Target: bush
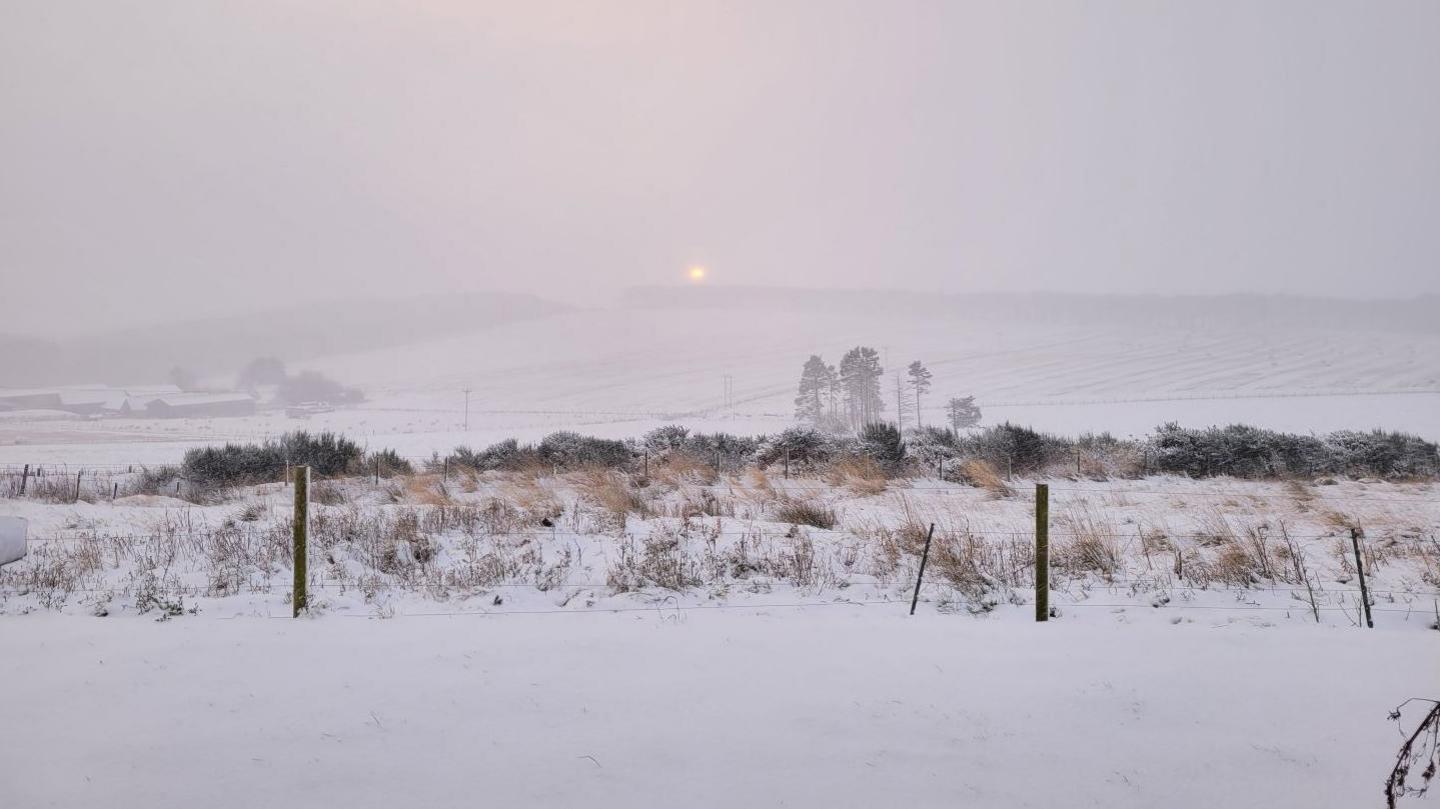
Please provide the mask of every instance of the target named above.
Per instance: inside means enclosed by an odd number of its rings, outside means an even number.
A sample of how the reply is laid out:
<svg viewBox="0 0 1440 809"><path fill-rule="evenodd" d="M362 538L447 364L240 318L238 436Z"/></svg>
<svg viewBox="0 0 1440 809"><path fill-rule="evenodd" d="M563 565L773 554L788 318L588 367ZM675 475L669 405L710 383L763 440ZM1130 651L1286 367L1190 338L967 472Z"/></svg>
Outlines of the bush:
<svg viewBox="0 0 1440 809"><path fill-rule="evenodd" d="M689 435L689 429L679 425L667 425L652 430L645 434L642 440L643 446L651 452L661 455L672 451L684 449Z"/></svg>
<svg viewBox="0 0 1440 809"><path fill-rule="evenodd" d="M1041 473L1052 463L1064 460L1071 451L1072 443L1032 430L1034 429L1006 423L963 436L957 436L956 443L962 455L983 460L996 469L1022 473Z"/></svg>
<svg viewBox="0 0 1440 809"><path fill-rule="evenodd" d="M207 488L281 481L287 466L310 465L313 475L328 477L363 471L364 452L357 444L341 436L328 432L315 435L300 431L258 444L227 444L221 447L194 448L186 452L182 466L185 478L194 486Z"/></svg>
<svg viewBox="0 0 1440 809"><path fill-rule="evenodd" d="M801 470L812 470L829 463L836 455L838 445L834 438L821 430L807 427L790 427L778 435L763 441L757 448L756 461L765 466L786 463L787 456L790 467Z"/></svg>
<svg viewBox="0 0 1440 809"><path fill-rule="evenodd" d="M1187 429L1170 422L1158 428L1148 443L1159 471L1196 477L1227 475L1246 478L1266 478L1323 474L1345 474L1357 476L1408 477L1437 474L1436 445L1412 435L1380 431L1367 432L1339 431L1322 438L1277 432L1244 425L1231 425L1223 428Z"/></svg>
<svg viewBox="0 0 1440 809"><path fill-rule="evenodd" d="M588 467L617 468L624 466L631 461L633 454L624 442L581 435L571 431L561 431L546 436L540 443L537 449L541 462L565 469Z"/></svg>
<svg viewBox="0 0 1440 809"><path fill-rule="evenodd" d="M531 445L521 445L514 439L507 439L496 443L478 452L463 446L456 447L448 459L451 465L458 468L467 468L478 472L491 471L514 471L529 467L539 466L541 462L538 451Z"/></svg>
<svg viewBox="0 0 1440 809"><path fill-rule="evenodd" d="M377 466L382 477L392 477L398 475L411 475L415 472L411 463L397 454L393 449L383 449L371 453L365 458L364 465L366 472L373 472Z"/></svg>
<svg viewBox="0 0 1440 809"><path fill-rule="evenodd" d="M718 453L723 465L744 465L753 462L763 441L763 437L738 436L724 432L708 434L695 434L688 439L683 450L707 462L713 462Z"/></svg>
<svg viewBox="0 0 1440 809"><path fill-rule="evenodd" d="M859 448L861 455L874 461L889 474L899 470L906 457L906 446L899 429L895 425L886 423L873 423L866 426L861 430Z"/></svg>
<svg viewBox="0 0 1440 809"><path fill-rule="evenodd" d="M956 459L959 454L957 434L952 429L928 426L911 431L907 434L906 447L907 454L914 463L918 464L928 471L935 471L942 461L949 462Z"/></svg>

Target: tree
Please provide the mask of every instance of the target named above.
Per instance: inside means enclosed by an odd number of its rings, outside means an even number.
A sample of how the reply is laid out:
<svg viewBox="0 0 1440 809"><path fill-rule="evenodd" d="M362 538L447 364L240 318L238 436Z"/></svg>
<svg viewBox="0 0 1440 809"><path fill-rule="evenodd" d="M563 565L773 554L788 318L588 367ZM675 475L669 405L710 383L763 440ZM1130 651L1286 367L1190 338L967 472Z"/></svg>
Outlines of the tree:
<svg viewBox="0 0 1440 809"><path fill-rule="evenodd" d="M952 427L956 430L975 426L981 422L981 409L975 404L973 396L951 398L947 405L948 417Z"/></svg>
<svg viewBox="0 0 1440 809"><path fill-rule="evenodd" d="M834 371L817 355L811 355L803 367L795 402L796 408L795 415L797 420L817 427L825 419L832 382L830 378Z"/></svg>
<svg viewBox="0 0 1440 809"><path fill-rule="evenodd" d="M884 408L881 393L880 379L884 376L878 353L871 347L855 347L845 354L839 366L839 381L845 404L845 419L850 428L858 432L866 425L879 421Z"/></svg>
<svg viewBox="0 0 1440 809"><path fill-rule="evenodd" d="M913 407L909 398L905 395L904 388L900 373L895 373L895 382L896 420L897 428L903 432L906 415L912 413Z"/></svg>
<svg viewBox="0 0 1440 809"><path fill-rule="evenodd" d="M921 407L922 396L930 390L932 373L917 359L909 365L907 370L909 387L913 397L913 403L916 425L918 427L922 426Z"/></svg>
<svg viewBox="0 0 1440 809"><path fill-rule="evenodd" d="M286 381L287 377L286 367L283 361L272 356L254 358L241 371L237 379L237 387L244 390L253 390L262 385L281 385Z"/></svg>
<svg viewBox="0 0 1440 809"><path fill-rule="evenodd" d="M346 387L316 371L305 371L286 379L279 389L279 399L288 404L297 404L315 402L334 403L360 401L363 397L358 390Z"/></svg>

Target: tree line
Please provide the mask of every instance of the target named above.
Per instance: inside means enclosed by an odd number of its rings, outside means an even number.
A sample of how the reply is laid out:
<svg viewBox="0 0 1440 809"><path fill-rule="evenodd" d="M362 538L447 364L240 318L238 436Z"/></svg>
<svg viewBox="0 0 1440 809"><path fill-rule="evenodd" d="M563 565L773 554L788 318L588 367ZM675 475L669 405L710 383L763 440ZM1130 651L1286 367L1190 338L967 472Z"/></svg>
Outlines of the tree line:
<svg viewBox="0 0 1440 809"><path fill-rule="evenodd" d="M837 367L828 363L819 355L812 355L804 362L795 399L795 415L797 420L812 427L834 433L861 433L869 426L885 422L886 403L883 388L884 371L877 350L867 346L856 346L845 353ZM902 375L897 372L894 377L895 425L898 430L923 427L923 403L932 387L932 374L920 360L913 360ZM981 412L972 395L950 397L945 406L945 419L953 429L958 430L979 425Z"/></svg>

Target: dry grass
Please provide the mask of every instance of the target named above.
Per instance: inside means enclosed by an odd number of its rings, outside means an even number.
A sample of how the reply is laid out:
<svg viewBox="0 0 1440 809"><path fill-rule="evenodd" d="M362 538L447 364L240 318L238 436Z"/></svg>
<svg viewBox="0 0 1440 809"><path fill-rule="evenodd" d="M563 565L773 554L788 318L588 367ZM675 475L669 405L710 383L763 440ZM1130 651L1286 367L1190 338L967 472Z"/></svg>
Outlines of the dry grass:
<svg viewBox="0 0 1440 809"><path fill-rule="evenodd" d="M867 458L847 458L834 464L827 474L827 480L833 485L847 488L854 493L861 496L873 496L885 492L889 482L883 470L877 462Z"/></svg>
<svg viewBox="0 0 1440 809"><path fill-rule="evenodd" d="M662 462L651 464L651 476L658 483L672 489L696 485L708 486L714 484L719 478L718 472L713 466L685 453L673 453Z"/></svg>
<svg viewBox="0 0 1440 809"><path fill-rule="evenodd" d="M999 499L1013 496L1014 491L988 462L976 459L964 461L961 467L961 477L969 485L984 489L993 497Z"/></svg>
<svg viewBox="0 0 1440 809"><path fill-rule="evenodd" d="M803 500L791 497L784 497L777 501L774 510L776 520L797 525L805 525L827 530L833 530L838 521L835 510L824 503L813 500Z"/></svg>
<svg viewBox="0 0 1440 809"><path fill-rule="evenodd" d="M445 483L440 475L426 474L409 477L404 480L403 489L405 501L409 503L433 506L450 505L455 502L446 488Z"/></svg>
<svg viewBox="0 0 1440 809"><path fill-rule="evenodd" d="M644 496L634 485L628 476L620 472L599 470L592 470L580 473L576 484L579 491L586 497L617 517L622 519L629 514L645 517L653 513L650 505Z"/></svg>

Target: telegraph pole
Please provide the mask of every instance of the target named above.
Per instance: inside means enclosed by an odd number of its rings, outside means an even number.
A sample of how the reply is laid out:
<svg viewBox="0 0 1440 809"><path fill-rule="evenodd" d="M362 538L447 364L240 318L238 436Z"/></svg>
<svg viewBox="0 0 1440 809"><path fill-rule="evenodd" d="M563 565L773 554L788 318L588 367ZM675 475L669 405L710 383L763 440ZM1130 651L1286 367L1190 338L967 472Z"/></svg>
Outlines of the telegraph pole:
<svg viewBox="0 0 1440 809"><path fill-rule="evenodd" d="M463 391L465 396L464 417L464 430L468 433L468 423L470 400L470 395L472 391L471 387L466 387Z"/></svg>

